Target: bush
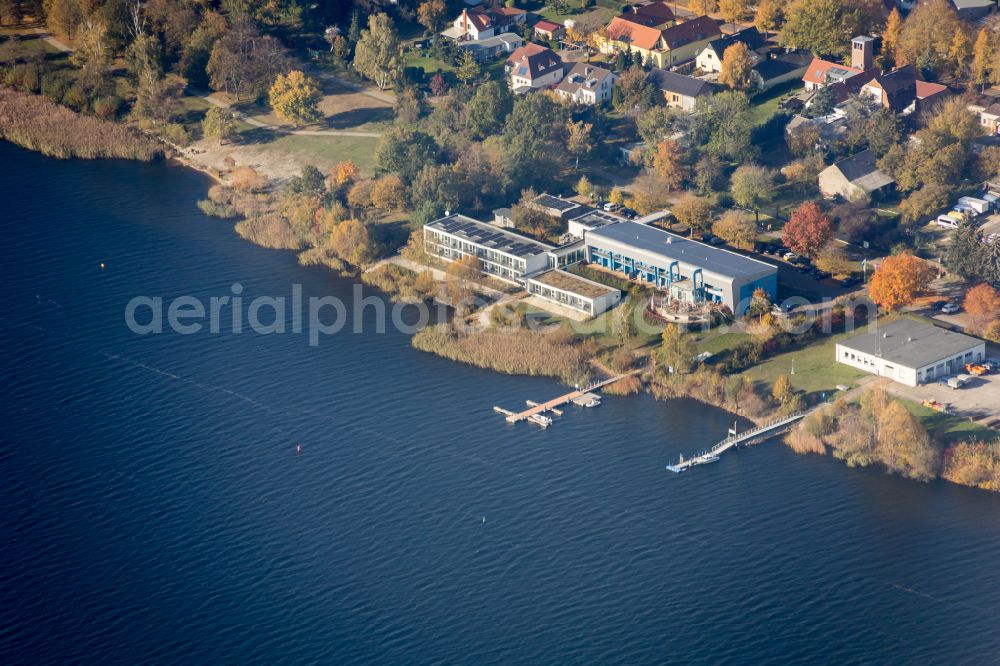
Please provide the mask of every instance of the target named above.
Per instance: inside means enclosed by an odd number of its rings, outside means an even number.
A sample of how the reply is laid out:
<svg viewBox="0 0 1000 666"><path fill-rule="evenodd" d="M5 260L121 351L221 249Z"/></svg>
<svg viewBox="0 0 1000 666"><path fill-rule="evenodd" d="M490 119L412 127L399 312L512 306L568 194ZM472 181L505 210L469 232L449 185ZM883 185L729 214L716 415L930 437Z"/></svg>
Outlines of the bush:
<svg viewBox="0 0 1000 666"><path fill-rule="evenodd" d="M294 233L286 219L276 214L272 214L263 217L247 219L238 223L235 228L240 236L260 246L272 249L302 249L302 242Z"/></svg>
<svg viewBox="0 0 1000 666"><path fill-rule="evenodd" d="M6 84L15 88L23 92L36 92L40 89L41 77L39 69L37 65L30 63L23 63L12 66L6 73L4 80Z"/></svg>
<svg viewBox="0 0 1000 666"><path fill-rule="evenodd" d="M53 72L45 74L42 78L41 87L41 93L54 102L61 103L72 82L69 78L60 73Z"/></svg>
<svg viewBox="0 0 1000 666"><path fill-rule="evenodd" d="M157 134L167 141L178 146L186 146L190 144L192 140L191 134L184 125L177 123L168 123L159 128Z"/></svg>
<svg viewBox="0 0 1000 666"><path fill-rule="evenodd" d="M122 104L122 100L116 96L104 96L94 100L92 104L92 111L98 117L106 120L110 120L117 116Z"/></svg>
<svg viewBox="0 0 1000 666"><path fill-rule="evenodd" d="M62 104L76 111L82 111L86 109L88 104L88 99L86 94L78 84L72 84L63 95Z"/></svg>
<svg viewBox="0 0 1000 666"><path fill-rule="evenodd" d="M224 219L237 217L238 213L234 207L226 203L218 203L210 199L199 200L197 204L200 210L207 215Z"/></svg>

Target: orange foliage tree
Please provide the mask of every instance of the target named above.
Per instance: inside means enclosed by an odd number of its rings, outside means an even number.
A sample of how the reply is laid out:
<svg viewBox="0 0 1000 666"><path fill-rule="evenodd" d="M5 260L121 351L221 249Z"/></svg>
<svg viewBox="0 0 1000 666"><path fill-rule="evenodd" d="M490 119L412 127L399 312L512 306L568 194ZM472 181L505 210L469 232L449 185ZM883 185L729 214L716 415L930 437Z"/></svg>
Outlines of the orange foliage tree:
<svg viewBox="0 0 1000 666"><path fill-rule="evenodd" d="M783 244L798 253L812 258L819 254L833 236L833 223L816 202L805 202L796 209L783 229Z"/></svg>
<svg viewBox="0 0 1000 666"><path fill-rule="evenodd" d="M1000 293L988 284L983 283L972 288L967 292L962 305L972 318L973 330L983 330L993 321L1000 317Z"/></svg>
<svg viewBox="0 0 1000 666"><path fill-rule="evenodd" d="M913 302L916 295L927 287L934 275L933 269L922 260L908 253L902 253L885 259L875 272L869 285L869 293L875 303L889 310L893 310Z"/></svg>

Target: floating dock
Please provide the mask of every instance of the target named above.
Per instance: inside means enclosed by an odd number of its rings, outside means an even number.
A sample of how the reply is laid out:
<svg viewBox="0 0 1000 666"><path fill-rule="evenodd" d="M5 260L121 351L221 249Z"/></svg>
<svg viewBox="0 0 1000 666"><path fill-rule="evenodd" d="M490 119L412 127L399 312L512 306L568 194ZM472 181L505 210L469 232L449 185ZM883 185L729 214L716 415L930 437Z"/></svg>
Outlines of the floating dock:
<svg viewBox="0 0 1000 666"><path fill-rule="evenodd" d="M514 412L495 405L493 411L503 414L509 423L516 423L522 421L529 421L545 427L551 424L551 418L544 416L548 412L558 415L563 415L558 408L567 403L572 402L581 406L597 406L600 402L600 396L592 392L598 389L640 372L641 370L634 371L592 383L584 388L580 388L543 403L539 403L527 400L528 409L520 412Z"/></svg>
<svg viewBox="0 0 1000 666"><path fill-rule="evenodd" d="M667 470L678 474L698 465L717 462L722 453L740 445L748 445L755 440L762 440L777 434L808 414L808 410L775 420L740 433L731 430L729 436L709 449L687 459L682 455L676 465L666 465Z"/></svg>

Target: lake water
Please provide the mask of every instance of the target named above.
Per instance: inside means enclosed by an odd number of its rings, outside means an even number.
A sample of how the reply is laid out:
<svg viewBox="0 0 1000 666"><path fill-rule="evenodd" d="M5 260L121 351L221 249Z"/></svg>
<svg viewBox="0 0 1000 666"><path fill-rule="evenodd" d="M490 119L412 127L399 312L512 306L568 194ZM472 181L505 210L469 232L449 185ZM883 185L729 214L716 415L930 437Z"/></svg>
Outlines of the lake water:
<svg viewBox="0 0 1000 666"><path fill-rule="evenodd" d="M941 483L920 484L848 467L830 458L796 456L776 442L725 456L720 463L675 477L663 465L726 436L728 414L695 402L608 397L598 409L571 408L553 427L509 426L490 408L554 396L563 390L555 381L492 374L412 350L404 333L340 333L310 347L305 335L135 335L125 326L124 307L135 296L227 295L237 281L247 297L288 294L299 283L305 296L350 295L352 285L325 269L298 267L294 253L263 250L237 238L229 222L204 217L194 205L208 184L196 173L163 164L55 161L0 143L0 267L0 411L0 655L4 663L490 663L494 662L741 663L996 663L1000 654L1000 496Z"/></svg>

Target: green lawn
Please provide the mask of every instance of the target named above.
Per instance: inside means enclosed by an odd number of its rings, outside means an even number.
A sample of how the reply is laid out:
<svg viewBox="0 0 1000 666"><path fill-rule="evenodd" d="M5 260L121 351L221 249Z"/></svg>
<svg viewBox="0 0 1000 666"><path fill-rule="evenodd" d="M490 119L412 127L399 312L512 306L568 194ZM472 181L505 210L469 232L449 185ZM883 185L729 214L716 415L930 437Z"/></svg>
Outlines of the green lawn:
<svg viewBox="0 0 1000 666"><path fill-rule="evenodd" d="M828 400L837 393L836 385L842 384L854 387L859 379L868 373L835 362L835 346L837 342L853 335L855 333L844 333L814 340L802 347L776 355L744 372L749 378L770 387L781 374L789 375L792 385L796 390L804 392L811 397L821 398L820 394L825 393ZM795 375L790 374L794 363Z"/></svg>
<svg viewBox="0 0 1000 666"><path fill-rule="evenodd" d="M1000 439L1000 433L958 416L941 413L914 402L908 400L896 398L909 411L918 418L930 434L933 440L946 446L972 439L979 439L985 441L992 441Z"/></svg>
<svg viewBox="0 0 1000 666"><path fill-rule="evenodd" d="M559 25L563 25L566 19L579 20L593 16L597 17L599 24L606 24L610 22L613 17L617 15L617 12L611 9L597 6L585 11L578 9L572 9L568 12L564 14L559 14L553 7L547 6L535 12L541 17Z"/></svg>
<svg viewBox="0 0 1000 666"><path fill-rule="evenodd" d="M285 153L306 164L312 163L318 167L331 166L343 160L351 160L355 162L363 174L372 174L374 166L374 151L377 139L368 137L332 136L311 136L283 135L270 142L269 148L281 153Z"/></svg>
<svg viewBox="0 0 1000 666"><path fill-rule="evenodd" d="M754 125L760 125L765 123L778 110L780 102L791 92L802 86L801 80L796 79L776 86L765 92L755 97L751 100L751 113Z"/></svg>
<svg viewBox="0 0 1000 666"><path fill-rule="evenodd" d="M752 338L749 334L735 331L732 331L712 337L711 331L704 336L705 342L697 342L696 347L698 352L708 352L714 354L718 354L725 351L734 349L741 343Z"/></svg>

